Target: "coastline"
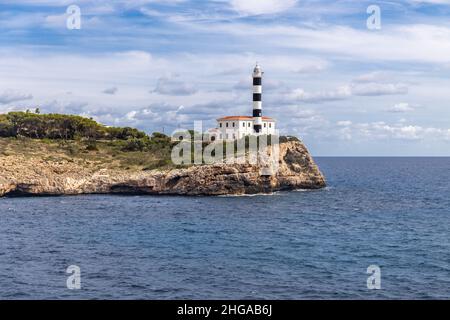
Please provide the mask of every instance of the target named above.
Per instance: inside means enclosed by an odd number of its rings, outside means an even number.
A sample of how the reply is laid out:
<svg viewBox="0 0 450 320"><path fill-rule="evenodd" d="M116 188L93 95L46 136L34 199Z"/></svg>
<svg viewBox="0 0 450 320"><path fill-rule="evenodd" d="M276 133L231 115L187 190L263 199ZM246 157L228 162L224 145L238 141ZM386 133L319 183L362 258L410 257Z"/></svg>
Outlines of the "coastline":
<svg viewBox="0 0 450 320"><path fill-rule="evenodd" d="M219 164L194 166L178 169L140 171L132 170L109 169L94 165L88 167L78 164L70 159L66 161L53 161L38 157L0 156L0 167L3 168L0 174L0 196L48 196L90 194L120 194L179 195L194 196L198 195L211 196L269 194L278 191L283 191L299 189L319 189L326 186L325 178L302 142L298 141L291 141L280 144L279 169L273 176L263 176L259 173L261 169L260 165L241 164Z"/></svg>

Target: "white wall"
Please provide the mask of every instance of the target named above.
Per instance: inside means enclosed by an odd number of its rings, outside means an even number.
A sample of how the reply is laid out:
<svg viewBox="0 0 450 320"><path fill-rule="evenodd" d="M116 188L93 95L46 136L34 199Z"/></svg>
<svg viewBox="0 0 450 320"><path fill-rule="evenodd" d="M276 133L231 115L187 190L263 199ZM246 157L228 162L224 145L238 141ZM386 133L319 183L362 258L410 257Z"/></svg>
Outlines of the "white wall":
<svg viewBox="0 0 450 320"><path fill-rule="evenodd" d="M227 121L218 121L218 128L222 136L222 140L227 140L226 134L228 134L228 139L230 140L235 139L239 139L246 135L250 135L253 134L253 120L231 120ZM275 134L275 122L271 121L263 121L262 130L262 134ZM228 128L226 125L228 122ZM269 122L271 126L269 128ZM220 140L220 134L218 138ZM232 126L234 122L234 127ZM219 125L222 124L222 127Z"/></svg>
<svg viewBox="0 0 450 320"><path fill-rule="evenodd" d="M275 132L275 122L271 121L263 121L262 130L262 134L267 134L267 135L276 133Z"/></svg>

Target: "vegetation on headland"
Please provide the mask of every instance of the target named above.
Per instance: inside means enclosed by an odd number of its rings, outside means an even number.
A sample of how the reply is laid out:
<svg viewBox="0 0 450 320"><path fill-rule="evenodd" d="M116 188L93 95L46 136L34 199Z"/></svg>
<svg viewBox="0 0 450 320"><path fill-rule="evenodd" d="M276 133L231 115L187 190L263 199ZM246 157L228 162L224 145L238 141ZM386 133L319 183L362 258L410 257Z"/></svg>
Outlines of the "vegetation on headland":
<svg viewBox="0 0 450 320"><path fill-rule="evenodd" d="M52 114L44 114L28 112L12 112L5 114L0 114L0 156L17 155L40 158L49 161L63 161L78 162L84 165L93 165L108 168L148 170L156 168L171 167L170 155L173 144L169 136L156 132L149 136L144 132L131 127L111 127L105 126L89 118L74 115Z"/></svg>
<svg viewBox="0 0 450 320"><path fill-rule="evenodd" d="M36 112L12 112L5 114L0 114L0 156L8 156L19 155L29 157L35 157L54 162L62 161L75 162L88 166L93 165L97 167L138 170L167 169L174 167L170 157L172 149L178 142L163 134L156 132L149 136L145 132L129 127L111 127L100 124L92 119L74 115L52 114L41 114L37 108ZM294 137L278 137L281 143L297 139ZM246 137L244 142L247 149L249 144L249 138ZM194 136L191 131L192 141L184 141L193 144ZM203 142L201 146L206 147L210 142ZM235 151L239 142L235 141L234 146ZM273 139L268 137L269 145ZM224 154L226 151L226 144L224 143Z"/></svg>
<svg viewBox="0 0 450 320"><path fill-rule="evenodd" d="M126 140L131 138L140 139L147 136L144 132L128 127L110 127L102 125L92 119L75 115L51 114L44 114L28 112L8 112L10 113L0 115L0 137L19 137L19 136L38 139L62 139L66 140L81 139L87 139L96 140L100 139L107 140Z"/></svg>

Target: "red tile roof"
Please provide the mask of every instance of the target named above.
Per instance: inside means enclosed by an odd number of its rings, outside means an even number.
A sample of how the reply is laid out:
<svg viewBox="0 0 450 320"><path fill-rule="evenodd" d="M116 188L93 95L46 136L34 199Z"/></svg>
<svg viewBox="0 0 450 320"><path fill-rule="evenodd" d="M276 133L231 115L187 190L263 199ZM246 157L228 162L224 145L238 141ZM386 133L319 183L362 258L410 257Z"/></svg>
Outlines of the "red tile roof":
<svg viewBox="0 0 450 320"><path fill-rule="evenodd" d="M218 121L222 121L239 120L253 120L253 117L249 116L225 116L227 117L223 117L216 120ZM264 121L276 121L272 118L263 116L262 119Z"/></svg>

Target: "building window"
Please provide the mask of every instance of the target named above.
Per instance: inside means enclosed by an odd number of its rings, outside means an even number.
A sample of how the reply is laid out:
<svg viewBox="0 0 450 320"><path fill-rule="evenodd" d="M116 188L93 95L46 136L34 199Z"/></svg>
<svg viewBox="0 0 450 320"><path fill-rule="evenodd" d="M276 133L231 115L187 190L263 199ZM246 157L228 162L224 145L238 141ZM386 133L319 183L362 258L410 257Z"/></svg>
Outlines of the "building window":
<svg viewBox="0 0 450 320"><path fill-rule="evenodd" d="M234 133L233 135L233 139L237 138L236 137Z"/></svg>
<svg viewBox="0 0 450 320"><path fill-rule="evenodd" d="M222 128L222 123L219 124L220 128Z"/></svg>
<svg viewBox="0 0 450 320"><path fill-rule="evenodd" d="M243 122L243 127L245 127L245 122Z"/></svg>
<svg viewBox="0 0 450 320"><path fill-rule="evenodd" d="M228 121L226 124L226 127L230 126L229 125Z"/></svg>
<svg viewBox="0 0 450 320"><path fill-rule="evenodd" d="M250 121L248 124L248 127L252 126L251 125Z"/></svg>
<svg viewBox="0 0 450 320"><path fill-rule="evenodd" d="M264 123L264 128L266 128L266 123Z"/></svg>
<svg viewBox="0 0 450 320"><path fill-rule="evenodd" d="M269 124L269 128L271 128L272 127L270 122Z"/></svg>
<svg viewBox="0 0 450 320"><path fill-rule="evenodd" d="M235 127L235 122L233 122L232 125L232 127Z"/></svg>

